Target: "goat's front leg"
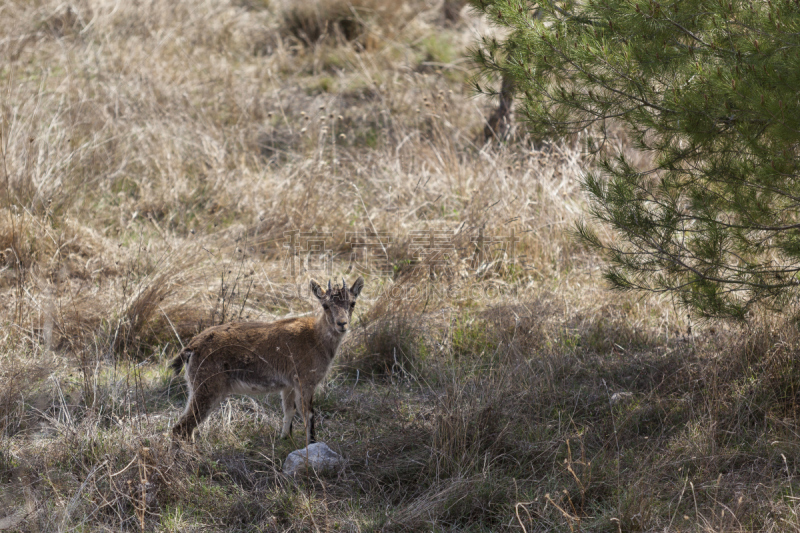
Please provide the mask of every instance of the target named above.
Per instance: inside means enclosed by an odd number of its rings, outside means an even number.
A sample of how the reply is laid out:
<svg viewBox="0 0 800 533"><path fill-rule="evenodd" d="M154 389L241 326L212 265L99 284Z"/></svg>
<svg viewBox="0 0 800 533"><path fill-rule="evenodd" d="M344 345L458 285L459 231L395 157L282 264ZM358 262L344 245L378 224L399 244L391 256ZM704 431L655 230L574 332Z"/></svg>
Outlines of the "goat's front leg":
<svg viewBox="0 0 800 533"><path fill-rule="evenodd" d="M291 435L294 415L297 401L294 387L288 387L281 390L282 405L284 414L282 431L281 432L281 438L285 439Z"/></svg>
<svg viewBox="0 0 800 533"><path fill-rule="evenodd" d="M314 388L303 390L301 402L301 412L303 416L306 433L306 442L309 444L316 442L315 431L315 417L313 405Z"/></svg>

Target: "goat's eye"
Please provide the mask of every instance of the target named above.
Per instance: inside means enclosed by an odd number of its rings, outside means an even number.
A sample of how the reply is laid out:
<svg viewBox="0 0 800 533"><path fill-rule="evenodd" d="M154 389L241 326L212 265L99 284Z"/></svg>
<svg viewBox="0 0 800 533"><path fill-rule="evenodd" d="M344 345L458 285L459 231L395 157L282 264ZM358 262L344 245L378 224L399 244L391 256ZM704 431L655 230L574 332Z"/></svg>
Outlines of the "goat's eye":
<svg viewBox="0 0 800 533"><path fill-rule="evenodd" d="M355 306L356 305L354 301L353 303L350 304L350 308L353 309Z"/></svg>
<svg viewBox="0 0 800 533"><path fill-rule="evenodd" d="M327 304L322 304L322 308L325 310L328 310L329 309L329 305Z"/></svg>

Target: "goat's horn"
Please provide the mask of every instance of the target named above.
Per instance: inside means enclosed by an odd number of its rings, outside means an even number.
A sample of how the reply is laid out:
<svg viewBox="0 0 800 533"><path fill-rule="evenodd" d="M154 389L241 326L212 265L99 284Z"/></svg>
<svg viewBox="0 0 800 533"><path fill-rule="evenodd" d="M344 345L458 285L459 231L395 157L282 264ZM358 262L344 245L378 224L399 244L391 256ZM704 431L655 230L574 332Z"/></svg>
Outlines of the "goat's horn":
<svg viewBox="0 0 800 533"><path fill-rule="evenodd" d="M329 278L328 284L328 288L327 290L329 294L331 291L331 281Z"/></svg>

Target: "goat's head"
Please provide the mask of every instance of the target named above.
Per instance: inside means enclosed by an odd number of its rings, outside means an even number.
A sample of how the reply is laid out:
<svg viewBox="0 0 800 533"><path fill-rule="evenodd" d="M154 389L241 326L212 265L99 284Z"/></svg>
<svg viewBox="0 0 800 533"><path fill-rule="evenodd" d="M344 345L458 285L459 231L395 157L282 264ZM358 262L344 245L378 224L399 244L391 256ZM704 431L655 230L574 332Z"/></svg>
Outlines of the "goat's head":
<svg viewBox="0 0 800 533"><path fill-rule="evenodd" d="M347 332L350 324L350 319L355 306L355 302L363 287L364 283L363 277L359 277L349 289L344 279L342 279L342 286L337 285L331 286L330 280L326 291L315 279L310 280L310 285L312 292L321 303L327 323L335 329L338 333L342 334Z"/></svg>

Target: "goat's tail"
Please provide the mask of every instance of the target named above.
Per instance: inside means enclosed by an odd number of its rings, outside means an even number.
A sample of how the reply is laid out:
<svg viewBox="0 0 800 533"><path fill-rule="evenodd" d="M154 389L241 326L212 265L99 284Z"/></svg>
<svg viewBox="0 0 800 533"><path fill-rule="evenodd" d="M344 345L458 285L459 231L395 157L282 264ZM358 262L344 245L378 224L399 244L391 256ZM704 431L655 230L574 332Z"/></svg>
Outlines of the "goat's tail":
<svg viewBox="0 0 800 533"><path fill-rule="evenodd" d="M187 364L190 358L193 354L193 352L184 348L175 358L171 361L170 366L173 370L175 375L178 375L181 371L184 365Z"/></svg>

